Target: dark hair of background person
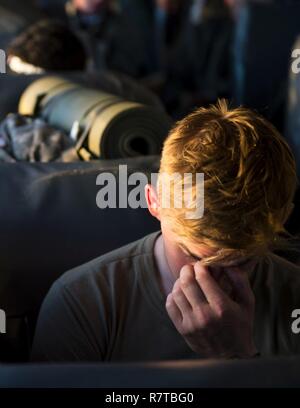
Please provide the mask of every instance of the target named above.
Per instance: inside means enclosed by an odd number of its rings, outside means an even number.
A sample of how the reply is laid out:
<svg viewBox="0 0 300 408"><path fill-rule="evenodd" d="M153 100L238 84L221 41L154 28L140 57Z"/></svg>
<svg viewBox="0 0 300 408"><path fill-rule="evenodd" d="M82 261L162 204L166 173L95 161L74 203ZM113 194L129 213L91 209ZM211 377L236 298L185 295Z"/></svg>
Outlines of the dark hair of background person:
<svg viewBox="0 0 300 408"><path fill-rule="evenodd" d="M84 70L86 66L87 56L84 47L78 37L70 30L66 24L58 20L46 19L37 22L29 27L12 41L7 50L7 55L19 57L24 62L30 64L48 71L79 71Z"/></svg>

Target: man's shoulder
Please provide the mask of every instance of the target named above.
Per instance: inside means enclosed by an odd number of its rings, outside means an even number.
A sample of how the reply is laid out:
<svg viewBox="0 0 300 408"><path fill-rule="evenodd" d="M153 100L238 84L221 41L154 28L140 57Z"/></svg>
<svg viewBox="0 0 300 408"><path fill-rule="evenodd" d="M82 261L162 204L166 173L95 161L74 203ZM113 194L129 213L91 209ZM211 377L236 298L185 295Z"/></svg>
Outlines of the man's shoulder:
<svg viewBox="0 0 300 408"><path fill-rule="evenodd" d="M291 327L293 321L292 316L295 310L299 309L300 277L300 266L297 265L275 254L269 253L264 258L256 270L253 275L252 287L254 292L256 301L255 306L255 310L256 320L255 324L256 332L256 341L262 355L299 354L300 349L299 336L295 336Z"/></svg>
<svg viewBox="0 0 300 408"><path fill-rule="evenodd" d="M259 291L263 290L267 288L277 296L282 296L286 297L288 292L291 299L299 296L300 288L300 266L291 262L284 258L270 252L264 259L261 267L255 275L254 280L254 286Z"/></svg>
<svg viewBox="0 0 300 408"><path fill-rule="evenodd" d="M86 263L72 269L64 273L54 284L68 288L75 287L79 285L87 284L87 282L93 282L101 280L105 280L107 282L111 275L118 273L126 274L130 273L135 259L141 257L153 256L153 247L156 239L160 232L156 232L149 234L140 239L125 245L112 251L102 255Z"/></svg>
<svg viewBox="0 0 300 408"><path fill-rule="evenodd" d="M267 263L276 278L278 278L283 281L291 281L289 280L298 281L300 284L300 265L295 264L284 258L280 256L273 253L270 253L267 257Z"/></svg>

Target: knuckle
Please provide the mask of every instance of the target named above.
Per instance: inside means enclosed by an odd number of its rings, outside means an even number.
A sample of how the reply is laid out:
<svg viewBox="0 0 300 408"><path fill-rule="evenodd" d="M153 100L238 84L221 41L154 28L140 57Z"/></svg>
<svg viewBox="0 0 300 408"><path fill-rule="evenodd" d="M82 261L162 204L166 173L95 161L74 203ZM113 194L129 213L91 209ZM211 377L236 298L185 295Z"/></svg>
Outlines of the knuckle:
<svg viewBox="0 0 300 408"><path fill-rule="evenodd" d="M188 275L188 276L192 274L193 268L189 265L185 265L181 268L180 273L180 277L187 275Z"/></svg>
<svg viewBox="0 0 300 408"><path fill-rule="evenodd" d="M173 292L179 288L180 286L180 282L178 278L173 286L172 291Z"/></svg>
<svg viewBox="0 0 300 408"><path fill-rule="evenodd" d="M205 278L207 277L207 273L208 273L206 268L202 266L197 266L196 268L195 266L196 274L196 279L200 280Z"/></svg>
<svg viewBox="0 0 300 408"><path fill-rule="evenodd" d="M200 306L196 306L194 310L195 320L195 325L198 330L201 330L205 328L211 324L212 323L212 319L211 316L204 312L202 308Z"/></svg>
<svg viewBox="0 0 300 408"><path fill-rule="evenodd" d="M188 275L185 275L180 278L181 287L184 289L188 288L189 287L193 284L194 280L192 276Z"/></svg>
<svg viewBox="0 0 300 408"><path fill-rule="evenodd" d="M191 335L191 331L189 330L185 327L180 327L178 331L179 331L179 333L183 336L187 336Z"/></svg>
<svg viewBox="0 0 300 408"><path fill-rule="evenodd" d="M201 304L197 305L195 305L193 309L194 314L198 317L196 318L202 318L203 314L204 316L203 309L203 308Z"/></svg>
<svg viewBox="0 0 300 408"><path fill-rule="evenodd" d="M187 271L188 271L188 272L193 270L193 268L190 264L187 264L183 265L180 271L180 272Z"/></svg>
<svg viewBox="0 0 300 408"><path fill-rule="evenodd" d="M206 326L207 323L205 318L202 316L199 318L195 319L195 328L198 332L199 331L203 330Z"/></svg>
<svg viewBox="0 0 300 408"><path fill-rule="evenodd" d="M188 265L186 265L181 269L180 274L179 281L182 288L186 288L190 286L193 283L194 279L194 274L192 268Z"/></svg>
<svg viewBox="0 0 300 408"><path fill-rule="evenodd" d="M173 303L173 299L172 294L169 294L166 300L165 306L167 307L165 308L169 308L171 307Z"/></svg>
<svg viewBox="0 0 300 408"><path fill-rule="evenodd" d="M182 293L181 288L177 286L178 287L174 287L172 293L173 296L176 297L180 296Z"/></svg>
<svg viewBox="0 0 300 408"><path fill-rule="evenodd" d="M195 329L194 324L193 326L190 322L183 324L180 328L180 334L184 336L191 336L195 334Z"/></svg>
<svg viewBox="0 0 300 408"><path fill-rule="evenodd" d="M222 302L220 302L215 306L215 310L216 316L220 319L224 319L228 317L229 311L227 307L227 305Z"/></svg>
<svg viewBox="0 0 300 408"><path fill-rule="evenodd" d="M202 328L206 328L206 329L211 326L214 322L213 316L211 315L205 314L205 312L202 316L201 322L201 326Z"/></svg>

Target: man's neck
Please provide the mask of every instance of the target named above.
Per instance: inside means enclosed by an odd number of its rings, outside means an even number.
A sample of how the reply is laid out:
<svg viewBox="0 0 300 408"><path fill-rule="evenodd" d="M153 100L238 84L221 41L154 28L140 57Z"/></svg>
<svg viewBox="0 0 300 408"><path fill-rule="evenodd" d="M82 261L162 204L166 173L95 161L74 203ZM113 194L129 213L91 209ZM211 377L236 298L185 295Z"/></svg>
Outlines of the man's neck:
<svg viewBox="0 0 300 408"><path fill-rule="evenodd" d="M172 291L175 280L170 269L166 256L165 252L163 236L159 234L159 236L156 240L154 248L154 255L158 269L160 280L162 290L164 295L168 295Z"/></svg>

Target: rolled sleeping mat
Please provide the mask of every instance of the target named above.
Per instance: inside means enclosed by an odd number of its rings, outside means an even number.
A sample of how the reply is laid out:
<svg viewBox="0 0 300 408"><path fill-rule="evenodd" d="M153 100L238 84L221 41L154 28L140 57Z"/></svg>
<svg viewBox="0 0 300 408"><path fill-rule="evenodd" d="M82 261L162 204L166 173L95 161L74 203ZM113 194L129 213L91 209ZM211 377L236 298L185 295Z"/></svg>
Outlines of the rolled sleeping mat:
<svg viewBox="0 0 300 408"><path fill-rule="evenodd" d="M44 77L32 83L21 96L19 104L19 113L25 115L38 115L47 121L50 125L61 129L70 134L77 140L81 157L85 160L96 158L108 159L160 154L163 143L172 125L170 117L161 110L135 102L129 102L117 96L87 88L59 77Z"/></svg>

